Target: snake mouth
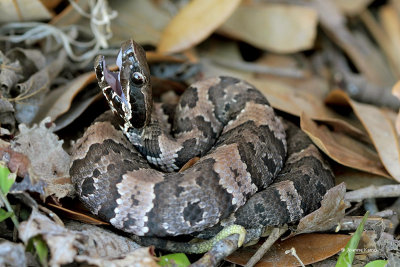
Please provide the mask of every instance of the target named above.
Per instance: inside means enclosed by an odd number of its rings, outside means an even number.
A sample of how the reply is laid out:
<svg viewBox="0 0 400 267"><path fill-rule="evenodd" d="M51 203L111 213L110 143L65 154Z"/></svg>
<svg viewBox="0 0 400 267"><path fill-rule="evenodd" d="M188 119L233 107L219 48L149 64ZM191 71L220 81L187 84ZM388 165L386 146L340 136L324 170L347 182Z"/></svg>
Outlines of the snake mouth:
<svg viewBox="0 0 400 267"><path fill-rule="evenodd" d="M128 103L121 84L121 79L120 75L122 66L122 52L120 49L116 62L117 67L118 65L119 71L114 72L109 70L105 61L103 57L99 63L102 67L102 72L104 79L104 80L110 87L114 93L115 94L121 99L123 103L127 105Z"/></svg>

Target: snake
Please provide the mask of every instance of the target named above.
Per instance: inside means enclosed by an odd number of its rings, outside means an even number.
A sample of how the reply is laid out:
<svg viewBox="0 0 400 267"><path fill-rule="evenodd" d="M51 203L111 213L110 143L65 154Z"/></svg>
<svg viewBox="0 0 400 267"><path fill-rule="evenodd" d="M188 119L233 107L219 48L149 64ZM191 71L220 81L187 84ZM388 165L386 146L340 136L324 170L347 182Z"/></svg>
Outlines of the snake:
<svg viewBox="0 0 400 267"><path fill-rule="evenodd" d="M77 141L72 149L70 175L80 201L94 214L107 221L114 227L128 233L146 237L165 237L192 234L220 227L224 221L251 228L295 222L318 207L323 195L334 185L332 172L329 165L309 138L300 129L277 116L264 94L245 80L226 76L213 77L195 82L186 89L176 104L153 102L151 78L145 52L141 46L131 39L122 44L116 60L118 71L108 70L104 55L96 56L94 67L99 86L111 109L98 117ZM196 157L200 158L191 167L179 171L187 162Z"/></svg>

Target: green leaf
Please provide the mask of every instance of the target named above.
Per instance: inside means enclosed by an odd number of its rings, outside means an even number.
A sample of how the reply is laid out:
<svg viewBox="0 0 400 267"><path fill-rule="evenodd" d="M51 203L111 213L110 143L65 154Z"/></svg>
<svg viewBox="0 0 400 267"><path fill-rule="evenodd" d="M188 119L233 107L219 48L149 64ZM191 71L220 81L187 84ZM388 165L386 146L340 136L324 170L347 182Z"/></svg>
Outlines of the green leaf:
<svg viewBox="0 0 400 267"><path fill-rule="evenodd" d="M0 208L0 222L1 222L10 217L13 215L13 212L8 212L5 210Z"/></svg>
<svg viewBox="0 0 400 267"><path fill-rule="evenodd" d="M377 260L373 261L365 265L365 267L382 267L386 266L387 262L387 260Z"/></svg>
<svg viewBox="0 0 400 267"><path fill-rule="evenodd" d="M356 250L364 228L364 225L368 217L369 213L368 211L367 211L362 220L356 231L345 247L343 251L339 256L338 260L335 266L338 267L351 267L355 254Z"/></svg>
<svg viewBox="0 0 400 267"><path fill-rule="evenodd" d="M47 267L48 265L48 249L47 245L40 235L36 235L38 236L32 237L29 241L27 247L26 245L26 250L29 251L33 252L34 251L38 257L41 264L43 266Z"/></svg>
<svg viewBox="0 0 400 267"><path fill-rule="evenodd" d="M1 163L0 164L0 189L3 194L6 195L9 191L15 180L16 176L15 174L11 174L8 168Z"/></svg>
<svg viewBox="0 0 400 267"><path fill-rule="evenodd" d="M170 254L160 257L160 261L157 263L161 266L165 266L169 267L170 266L185 267L190 265L190 262L187 257L184 253L177 253L173 254Z"/></svg>

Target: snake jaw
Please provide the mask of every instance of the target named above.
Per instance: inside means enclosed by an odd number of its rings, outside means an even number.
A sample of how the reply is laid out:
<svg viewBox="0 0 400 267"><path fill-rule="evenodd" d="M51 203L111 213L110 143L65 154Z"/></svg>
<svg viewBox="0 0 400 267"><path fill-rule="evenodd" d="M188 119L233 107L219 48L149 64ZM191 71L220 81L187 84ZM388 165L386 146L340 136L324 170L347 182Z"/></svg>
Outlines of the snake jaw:
<svg viewBox="0 0 400 267"><path fill-rule="evenodd" d="M129 106L125 96L122 90L119 77L119 72L113 72L108 69L105 61L104 56L100 55L95 58L95 71L99 86L109 105L114 114L119 118L122 124L125 120L124 115L128 110Z"/></svg>
<svg viewBox="0 0 400 267"><path fill-rule="evenodd" d="M116 116L123 120L123 125L121 125L124 129L131 128L135 128L139 129L144 127L150 122L150 118L152 106L151 88L150 79L150 72L148 67L145 53L143 49L131 40L122 44L121 49L117 57L116 63L120 70L116 72L108 70L103 56L96 57L95 66L96 76L100 87L111 109Z"/></svg>

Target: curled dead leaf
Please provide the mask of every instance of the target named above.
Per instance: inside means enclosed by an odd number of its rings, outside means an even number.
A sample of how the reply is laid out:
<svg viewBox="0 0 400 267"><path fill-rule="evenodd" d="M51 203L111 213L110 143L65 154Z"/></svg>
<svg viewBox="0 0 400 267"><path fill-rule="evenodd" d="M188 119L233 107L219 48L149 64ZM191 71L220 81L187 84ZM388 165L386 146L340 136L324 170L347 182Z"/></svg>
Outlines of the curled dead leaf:
<svg viewBox="0 0 400 267"><path fill-rule="evenodd" d="M312 48L316 37L317 21L318 23L317 13L314 9L307 7L294 5L280 4L253 4L251 5L241 5L233 14L222 26L220 30L228 35L233 36L239 39L247 42L259 48L281 53L291 53Z"/></svg>
<svg viewBox="0 0 400 267"><path fill-rule="evenodd" d="M377 154L366 145L344 134L333 132L324 125L318 126L305 112L301 116L301 128L313 141L316 145L332 159L341 164L349 167L387 177L390 177L383 166Z"/></svg>
<svg viewBox="0 0 400 267"><path fill-rule="evenodd" d="M53 209L58 210L58 213L62 214L66 217L75 220L89 224L96 225L111 225L107 222L105 222L86 214L76 211L57 205L50 203L46 204L48 205Z"/></svg>
<svg viewBox="0 0 400 267"><path fill-rule="evenodd" d="M21 223L19 229L19 237L26 245L31 238L40 235L47 245L50 252L49 266L59 266L65 264L76 262L86 262L98 266L128 266L133 263L142 263L137 266L155 266L155 259L153 250L150 248L142 248L138 250L138 245L128 238L120 236L107 230L91 225L84 225L74 222L69 223L67 227L58 223L60 220L52 220L34 207L28 220ZM154 265L145 265L145 263L152 264ZM52 215L53 219L57 215Z"/></svg>
<svg viewBox="0 0 400 267"><path fill-rule="evenodd" d="M45 117L50 117L53 122L61 115L68 111L71 105L73 98L87 85L95 80L95 76L94 72L90 72L81 75L74 79L64 86L53 90L48 94L47 94L43 105L41 105L40 109L35 119L35 123L42 121Z"/></svg>
<svg viewBox="0 0 400 267"><path fill-rule="evenodd" d="M5 143L0 146L0 157L2 160L6 159L6 163L11 172L16 173L20 177L24 177L28 174L28 170L30 167L30 161L28 157L22 153L17 152L11 149L10 144L6 143Z"/></svg>
<svg viewBox="0 0 400 267"><path fill-rule="evenodd" d="M69 179L64 180L65 184L60 184L58 179L69 177L69 173L70 157L62 147L63 141L59 140L58 136L53 133L54 125L50 125L50 120L47 119L42 121L39 125L35 125L31 128L29 128L23 124L19 125L20 134L16 136L11 144L11 149L16 152L26 155L29 159L31 164L31 169L29 173L30 179L38 181L43 181L46 185L46 193L43 197L54 194L56 197L61 198L74 193L73 187Z"/></svg>
<svg viewBox="0 0 400 267"><path fill-rule="evenodd" d="M324 231L334 228L340 221L344 217L346 208L350 207L349 203L345 201L346 188L344 183L342 183L328 190L324 196L320 208L301 219L297 227L296 231L292 232L289 237L300 234L307 233L315 232Z"/></svg>
<svg viewBox="0 0 400 267"><path fill-rule="evenodd" d="M164 30L157 48L158 51L162 53L171 53L178 52L193 46L199 43L205 39L229 17L240 3L240 0L192 0L191 2L181 9L177 15L173 18Z"/></svg>
<svg viewBox="0 0 400 267"><path fill-rule="evenodd" d="M343 248L345 247L346 243L350 240L351 236L347 235L331 234L318 234L314 233L312 234L302 234L283 241L279 241L273 245L269 251L264 256L255 266L257 267L282 266L288 267L293 266L300 266L300 264L296 258L285 251L295 248L295 249L298 256L305 265L311 264L328 258L337 253ZM257 250L262 245L257 245L249 247L243 248L235 252L231 255L227 257L227 260L237 264L244 265Z"/></svg>
<svg viewBox="0 0 400 267"><path fill-rule="evenodd" d="M398 181L400 181L400 146L398 137L396 133L393 120L382 110L374 106L357 102L353 100L344 92L340 90L335 90L331 92L326 101L333 104L337 101L345 102L350 106L365 128L369 135L374 145L385 168L390 175Z"/></svg>
<svg viewBox="0 0 400 267"><path fill-rule="evenodd" d="M1 23L22 21L26 21L45 20L51 19L52 15L50 11L46 8L40 0L35 0L31 1L29 0L19 1L15 1L5 0L7 1L2 1L0 11L0 21Z"/></svg>

